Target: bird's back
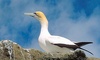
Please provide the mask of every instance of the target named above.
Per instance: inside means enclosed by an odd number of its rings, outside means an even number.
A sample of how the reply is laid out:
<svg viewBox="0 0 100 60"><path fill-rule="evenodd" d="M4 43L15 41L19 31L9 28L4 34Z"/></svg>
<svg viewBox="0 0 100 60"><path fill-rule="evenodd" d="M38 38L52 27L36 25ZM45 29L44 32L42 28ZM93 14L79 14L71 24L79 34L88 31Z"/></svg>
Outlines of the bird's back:
<svg viewBox="0 0 100 60"><path fill-rule="evenodd" d="M57 44L55 43L59 44L57 43L61 44L74 45L76 45L68 39L60 36L53 36L55 35L48 37L47 40L48 41L51 43Z"/></svg>

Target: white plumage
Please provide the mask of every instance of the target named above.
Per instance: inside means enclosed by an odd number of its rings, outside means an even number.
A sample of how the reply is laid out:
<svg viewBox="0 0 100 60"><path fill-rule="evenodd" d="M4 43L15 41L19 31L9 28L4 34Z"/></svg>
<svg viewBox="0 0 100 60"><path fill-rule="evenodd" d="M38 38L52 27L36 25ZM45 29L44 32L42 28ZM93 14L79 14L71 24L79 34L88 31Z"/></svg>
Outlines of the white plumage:
<svg viewBox="0 0 100 60"><path fill-rule="evenodd" d="M28 15L34 17L39 20L39 21L41 25L41 30L39 38L39 43L41 48L48 53L53 54L51 55L56 54L64 54L69 53L77 49L78 48L82 49L92 54L92 53L87 50L86 50L82 48L81 47L81 46L92 43L93 42L82 42L74 43L68 39L64 38L65 37L51 35L48 30L48 21L45 15L40 11L36 11L35 13L25 13L25 15Z"/></svg>

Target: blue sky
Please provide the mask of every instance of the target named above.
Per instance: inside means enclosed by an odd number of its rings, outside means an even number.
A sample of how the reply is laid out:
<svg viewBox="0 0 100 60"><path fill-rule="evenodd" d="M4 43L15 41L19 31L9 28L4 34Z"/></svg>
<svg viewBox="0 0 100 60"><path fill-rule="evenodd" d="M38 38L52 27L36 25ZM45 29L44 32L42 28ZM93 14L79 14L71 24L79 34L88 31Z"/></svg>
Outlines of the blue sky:
<svg viewBox="0 0 100 60"><path fill-rule="evenodd" d="M71 40L72 41L77 41L75 42L84 41L90 41L94 42L93 44L85 46L83 47L89 50L94 53L94 56L91 55L87 53L88 56L95 57L100 57L100 53L99 55L100 49L100 0L63 0L65 1L57 0L23 0L0 0L0 40L4 40L6 39L14 41L21 45L22 47L27 48L34 48L39 50L43 50L39 47L38 42L38 38L40 31L40 26L39 22L35 19L31 17L27 16L24 15L25 12L31 12L40 11L44 12L47 17L47 18L49 21L49 30L51 34L56 35L62 36L67 38Z"/></svg>

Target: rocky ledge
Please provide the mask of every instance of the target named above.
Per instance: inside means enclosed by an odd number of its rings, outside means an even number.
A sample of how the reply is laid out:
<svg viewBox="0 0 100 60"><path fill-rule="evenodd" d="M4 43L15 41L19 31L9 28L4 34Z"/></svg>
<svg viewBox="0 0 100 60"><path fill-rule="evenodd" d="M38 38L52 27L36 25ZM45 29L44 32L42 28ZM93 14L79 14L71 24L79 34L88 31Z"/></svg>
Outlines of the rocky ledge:
<svg viewBox="0 0 100 60"><path fill-rule="evenodd" d="M54 58L50 55L40 51L33 49L25 49L21 47L21 46L16 43L9 40L4 40L0 41L0 60L100 60L100 59L96 58L92 58L86 57L85 53L82 51L78 50L74 52L74 53L69 55L67 54L65 55L60 58Z"/></svg>

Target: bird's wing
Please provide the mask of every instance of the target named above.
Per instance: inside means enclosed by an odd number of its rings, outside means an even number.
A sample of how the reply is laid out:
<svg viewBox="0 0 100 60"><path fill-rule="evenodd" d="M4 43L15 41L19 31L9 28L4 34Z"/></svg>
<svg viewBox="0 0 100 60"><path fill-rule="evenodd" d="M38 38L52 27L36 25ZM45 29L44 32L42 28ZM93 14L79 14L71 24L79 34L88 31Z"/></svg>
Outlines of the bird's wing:
<svg viewBox="0 0 100 60"><path fill-rule="evenodd" d="M68 39L58 36L52 36L48 38L47 37L46 42L53 45L58 46L62 48L62 47L69 48L74 50L80 47L78 46L72 42Z"/></svg>
<svg viewBox="0 0 100 60"><path fill-rule="evenodd" d="M77 44L81 45L81 43L84 43L85 44L84 42L80 42L75 44L69 40L65 38L58 36L50 36L52 37L48 37L46 40L46 43L49 44L51 44L62 48L63 47L75 50L78 48L88 52L93 55L94 54L89 51L80 47L81 46L75 45ZM87 44L89 43L85 43ZM82 44L82 45L83 45L84 44Z"/></svg>
<svg viewBox="0 0 100 60"><path fill-rule="evenodd" d="M75 44L81 47L82 46L93 43L94 42L79 42L75 43Z"/></svg>
<svg viewBox="0 0 100 60"><path fill-rule="evenodd" d="M58 44L64 44L73 45L77 45L75 44L71 41L70 40L63 37L57 36L50 36L52 37L48 37L47 40L52 43L56 44L60 43Z"/></svg>
<svg viewBox="0 0 100 60"><path fill-rule="evenodd" d="M52 44L58 46L62 48L64 47L67 48L75 50L80 47L76 45L72 45L62 44Z"/></svg>

